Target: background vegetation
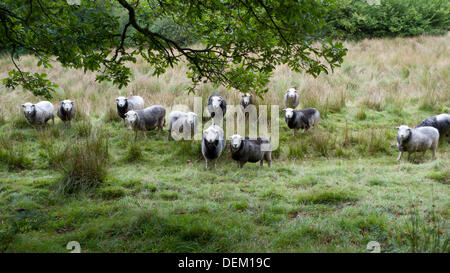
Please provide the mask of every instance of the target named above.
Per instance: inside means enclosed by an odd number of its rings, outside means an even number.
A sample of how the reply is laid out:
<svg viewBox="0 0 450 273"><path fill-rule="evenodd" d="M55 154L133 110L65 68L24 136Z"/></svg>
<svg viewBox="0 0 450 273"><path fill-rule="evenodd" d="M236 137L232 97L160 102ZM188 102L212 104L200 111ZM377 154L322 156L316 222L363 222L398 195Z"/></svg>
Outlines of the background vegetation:
<svg viewBox="0 0 450 273"><path fill-rule="evenodd" d="M26 124L20 105L24 102L39 100L27 91L0 89L0 252L66 252L66 243L76 239L84 252L245 252L272 251L295 252L335 252L342 251L365 252L367 243L374 240L380 242L382 252L448 252L450 205L449 201L450 165L450 145L442 139L438 151L438 160L432 161L429 151L424 160L416 156L412 162L396 161L395 126L402 124L414 126L426 117L450 111L449 34L445 36L364 40L344 43L349 50L344 66L331 75L322 75L316 79L306 74L293 72L286 66L278 66L263 100L257 99L258 104L279 104L286 89L296 84L300 92L302 107L316 107L323 113L318 129L294 138L281 118L280 123L280 148L274 152L273 168L260 168L254 163L238 169L227 151L219 160L217 170L205 170L198 141L167 142L167 131L157 138L154 133L133 143L133 133L125 129L115 112L114 97L131 93L143 96L147 105L160 104L167 106L186 104L192 108L194 95L186 92L189 82L184 64L180 64L159 77L152 76L152 70L142 59L132 66L133 78L127 89L119 90L107 82L98 84L93 73L63 68L54 62L52 69L37 68L34 57L23 56L19 64L25 68L47 73L50 79L58 84L54 104L65 98L73 98L79 114L71 129L66 129L58 119L56 125L36 131ZM240 94L204 83L197 94L205 98L212 93L222 93L230 104L237 104ZM79 190L68 194L66 185L70 178L94 185L90 190ZM0 77L4 77L13 66L8 57L0 58Z"/></svg>

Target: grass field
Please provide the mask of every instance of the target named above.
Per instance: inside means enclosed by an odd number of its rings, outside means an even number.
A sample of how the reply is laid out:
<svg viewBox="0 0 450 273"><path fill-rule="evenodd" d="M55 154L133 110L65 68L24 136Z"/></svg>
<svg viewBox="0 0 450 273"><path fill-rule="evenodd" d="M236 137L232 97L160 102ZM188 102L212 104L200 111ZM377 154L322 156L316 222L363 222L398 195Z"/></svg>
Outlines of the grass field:
<svg viewBox="0 0 450 273"><path fill-rule="evenodd" d="M290 72L287 67L279 66L269 86L271 90L257 104L279 104L287 88L297 85L301 95L301 107L316 107L321 111L322 119L318 129L294 137L280 118L280 148L273 152L274 161L271 169L250 163L239 170L227 151L219 160L216 170L205 170L199 141L167 142L167 130L157 137L155 132L148 133L149 139L140 138L134 143L134 134L126 129L116 115L114 97L133 93L143 96L147 105L193 104L194 95L185 93L189 83L184 66L175 67L159 78L151 76L152 71L142 60L133 65L134 77L127 89L120 90L108 83L97 84L93 74L62 68L57 64L50 70L35 67L36 60L28 56L22 57L20 63L24 70L45 71L53 81L60 85L53 101L55 105L62 99L74 99L79 115L69 130L56 118L57 124L37 131L26 124L20 104L39 100L28 93L0 88L0 252L68 252L65 245L70 241L79 241L82 252L366 252L367 243L374 240L380 243L382 252L449 252L450 182L450 144L444 138L440 142L437 160L432 160L428 151L424 160L417 156L411 161L396 162L395 127L403 123L413 127L426 117L450 111L450 35L443 36L360 41L345 44L349 51L343 66L330 75L323 75L315 79L307 75ZM229 104L237 103L240 95L236 92L206 84L196 94L204 98L213 93L223 93ZM86 177L99 185L95 188L73 192L67 187L70 181L80 181ZM0 77L4 78L13 67L7 56L0 58Z"/></svg>

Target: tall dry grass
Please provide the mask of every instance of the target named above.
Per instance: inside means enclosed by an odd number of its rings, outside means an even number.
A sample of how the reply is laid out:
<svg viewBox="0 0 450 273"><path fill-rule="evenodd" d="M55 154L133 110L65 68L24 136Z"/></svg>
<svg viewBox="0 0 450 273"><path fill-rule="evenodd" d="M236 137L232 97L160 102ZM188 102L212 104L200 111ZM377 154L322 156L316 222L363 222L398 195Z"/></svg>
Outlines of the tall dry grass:
<svg viewBox="0 0 450 273"><path fill-rule="evenodd" d="M264 100L257 98L258 104L282 104L283 93L290 87L297 86L300 92L301 100L300 107L317 107L325 117L328 113L340 112L344 106L366 107L379 111L391 106L402 108L409 103L419 104L422 109L438 111L448 110L450 106L449 75L450 35L447 36L365 40L358 42L346 42L345 46L349 49L343 66L330 75L323 74L317 78L301 73L294 73L286 66L282 65L277 68L268 87L270 92L264 95ZM51 80L59 85L53 101L56 107L58 101L67 98L73 99L83 114L99 118L106 116L106 120L110 120L116 96L136 94L144 97L147 105L158 104L168 106L183 104L193 107L194 95L186 93L190 82L186 75L187 69L185 65L179 65L159 77L152 76L152 68L140 58L136 64L131 64L133 75L131 83L121 90L107 82L99 84L95 81L95 73L85 73L81 70L66 69L55 63L53 69L36 68L36 59L30 56L23 56L19 62L24 71L46 72ZM0 102L2 111L1 115L3 120L13 117L15 113L21 112L20 104L26 101L38 101L31 93L19 90L11 91L0 85ZM240 97L238 92L234 90L229 91L223 87L214 88L210 83L200 86L197 94L204 98L213 93L222 93L229 104L237 104ZM0 78L4 78L13 66L6 56L0 59Z"/></svg>

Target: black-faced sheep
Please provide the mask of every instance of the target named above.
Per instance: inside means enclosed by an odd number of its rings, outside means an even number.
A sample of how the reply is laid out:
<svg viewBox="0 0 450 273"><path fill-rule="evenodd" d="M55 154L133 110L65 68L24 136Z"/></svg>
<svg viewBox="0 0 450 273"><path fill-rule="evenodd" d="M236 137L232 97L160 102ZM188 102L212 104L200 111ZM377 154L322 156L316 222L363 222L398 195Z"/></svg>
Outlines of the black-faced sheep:
<svg viewBox="0 0 450 273"><path fill-rule="evenodd" d="M295 110L291 108L284 109L285 113L285 119L287 124L290 129L293 129L293 134L295 135L296 130L301 129L305 132L312 126L317 127L320 118L320 114L318 110L314 108L308 108L301 110Z"/></svg>
<svg viewBox="0 0 450 273"><path fill-rule="evenodd" d="M75 109L73 101L69 100L63 100L60 104L58 108L57 113L58 117L66 124L68 122L70 126L71 124L71 120L74 118L76 110Z"/></svg>
<svg viewBox="0 0 450 273"><path fill-rule="evenodd" d="M117 111L119 116L125 121L125 115L128 111L133 110L140 110L144 108L144 101L142 97L138 96L131 96L127 98L121 96L117 98L116 99Z"/></svg>
<svg viewBox="0 0 450 273"><path fill-rule="evenodd" d="M217 158L219 158L226 146L226 142L222 128L216 125L212 125L205 130L204 130L202 142L202 153L206 161L206 169L208 169L208 160L214 161L214 169L216 166L216 162Z"/></svg>
<svg viewBox="0 0 450 273"><path fill-rule="evenodd" d="M400 125L402 126L396 127L398 131L397 136L397 147L400 153L397 160L401 159L403 152L408 152L408 160L410 160L410 155L415 152L422 152L422 158L425 154L426 150L431 149L433 153L433 159L437 158L436 157L436 150L438 145L439 139L439 133L437 129L432 127L427 126L423 127L415 128L410 128L404 125Z"/></svg>
<svg viewBox="0 0 450 273"><path fill-rule="evenodd" d="M177 133L183 133L190 136L190 139L193 139L193 137L197 131L198 127L198 119L196 114L192 112L187 112L187 113L179 111L173 111L169 114L168 137L169 142L172 138L172 131L175 131Z"/></svg>
<svg viewBox="0 0 450 273"><path fill-rule="evenodd" d="M263 161L266 160L270 168L271 164L271 150L270 141L265 138L259 138L255 139L245 138L239 135L232 135L231 138L230 147L232 159L238 161L238 167L242 168L246 162L260 162L260 166L263 166Z"/></svg>
<svg viewBox="0 0 450 273"><path fill-rule="evenodd" d="M41 125L46 124L48 120L52 120L54 125L54 108L52 103L48 101L40 101L39 103L33 104L29 102L22 104L23 109L24 111L24 115L28 123L33 126L34 125Z"/></svg>
<svg viewBox="0 0 450 273"><path fill-rule="evenodd" d="M135 138L136 140L138 131L144 131L144 137L147 138L146 131L152 130L158 127L158 136L165 125L165 119L166 111L164 107L159 105L155 105L146 108L142 110L134 110L128 111L125 115L126 120L129 125L129 129L135 131Z"/></svg>
<svg viewBox="0 0 450 273"><path fill-rule="evenodd" d="M291 88L289 89L288 89L285 95L283 100L284 102L285 108L290 108L294 109L298 106L299 102L299 96L297 92L296 88Z"/></svg>
<svg viewBox="0 0 450 273"><path fill-rule="evenodd" d="M226 102L221 95L215 94L214 94L209 97L207 106L210 114L212 118L218 118L222 119L225 115L227 106Z"/></svg>
<svg viewBox="0 0 450 273"><path fill-rule="evenodd" d="M420 124L415 127L417 128L426 126L430 126L435 128L438 130L441 137L445 136L450 137L450 115L448 114L439 114L439 115L427 118L423 120Z"/></svg>

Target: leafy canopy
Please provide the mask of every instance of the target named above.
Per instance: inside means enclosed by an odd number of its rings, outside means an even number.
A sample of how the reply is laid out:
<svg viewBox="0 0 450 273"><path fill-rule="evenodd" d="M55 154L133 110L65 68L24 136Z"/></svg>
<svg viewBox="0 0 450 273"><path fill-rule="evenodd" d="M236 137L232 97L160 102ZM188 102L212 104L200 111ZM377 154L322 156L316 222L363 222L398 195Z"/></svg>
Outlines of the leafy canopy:
<svg viewBox="0 0 450 273"><path fill-rule="evenodd" d="M193 81L189 91L194 91L199 83L208 81L245 92L267 93L266 86L276 65L286 64L295 71L305 71L315 76L323 72L327 73L342 63L346 50L341 43L317 36L324 23L324 16L331 7L331 1L309 0L208 0L204 1L190 0L152 0L142 1L136 0L82 1L48 0L2 0L0 4L0 51L9 51L13 61L22 53L34 54L38 59L38 65L51 68L51 60L56 60L66 67L98 72L97 81L111 81L120 88L129 83L131 71L128 65L141 55L154 69L154 75L159 75L180 62L185 62L189 68L188 77ZM18 65L3 82L8 87L14 88L20 85L38 95L51 97L55 85L46 79L46 75L22 71ZM186 36L200 42L193 46L186 46L153 30L149 25L156 20L168 20L182 28Z"/></svg>

